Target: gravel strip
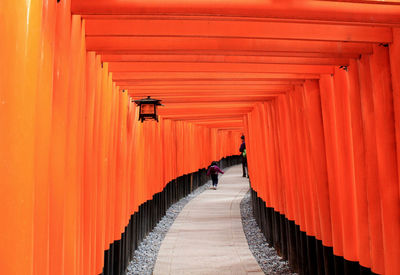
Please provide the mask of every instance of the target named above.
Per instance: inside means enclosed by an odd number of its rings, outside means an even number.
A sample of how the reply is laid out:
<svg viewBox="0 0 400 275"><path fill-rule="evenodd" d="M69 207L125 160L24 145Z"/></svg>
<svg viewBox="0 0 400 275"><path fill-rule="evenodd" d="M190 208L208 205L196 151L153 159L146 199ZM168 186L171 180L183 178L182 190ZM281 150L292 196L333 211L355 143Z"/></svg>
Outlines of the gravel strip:
<svg viewBox="0 0 400 275"><path fill-rule="evenodd" d="M126 275L151 275L153 271L161 244L166 235L177 216L188 202L207 189L209 189L211 185L211 181L208 181L207 183L199 187L186 197L183 198L174 204L167 210L165 215L156 226L141 243L136 251L135 251L133 259L130 263L127 269Z"/></svg>
<svg viewBox="0 0 400 275"><path fill-rule="evenodd" d="M266 274L280 275L293 274L298 274L291 271L287 261L281 258L273 247L269 247L264 235L261 232L253 215L250 192L250 190L244 197L240 204L243 228L250 250L257 261L262 270Z"/></svg>

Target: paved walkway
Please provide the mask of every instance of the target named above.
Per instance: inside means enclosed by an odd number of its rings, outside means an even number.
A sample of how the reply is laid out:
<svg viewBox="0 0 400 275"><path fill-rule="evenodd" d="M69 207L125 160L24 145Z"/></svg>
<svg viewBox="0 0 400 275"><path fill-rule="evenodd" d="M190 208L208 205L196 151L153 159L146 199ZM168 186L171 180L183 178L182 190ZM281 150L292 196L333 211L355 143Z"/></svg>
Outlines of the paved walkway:
<svg viewBox="0 0 400 275"><path fill-rule="evenodd" d="M240 202L249 188L248 179L242 177L242 169L240 164L227 169L224 175L220 178L217 190L207 190L192 200L186 205L173 224L162 243L153 274L169 274L173 275L184 274L264 274L261 270L249 249L242 227L240 211Z"/></svg>

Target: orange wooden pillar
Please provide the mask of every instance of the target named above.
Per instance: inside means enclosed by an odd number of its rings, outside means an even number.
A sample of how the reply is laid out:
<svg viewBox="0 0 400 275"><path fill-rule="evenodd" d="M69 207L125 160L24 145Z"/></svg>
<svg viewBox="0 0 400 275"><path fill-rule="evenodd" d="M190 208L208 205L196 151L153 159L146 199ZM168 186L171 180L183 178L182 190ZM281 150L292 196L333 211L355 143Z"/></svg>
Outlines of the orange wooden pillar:
<svg viewBox="0 0 400 275"><path fill-rule="evenodd" d="M85 136L84 169L83 201L83 220L84 224L83 233L83 274L91 274L95 272L94 268L96 248L95 243L96 229L96 209L95 205L96 201L97 187L95 179L95 165L92 164L96 161L95 155L94 140L95 113L96 91L96 57L94 52L88 52L86 62L86 92L87 96L85 108L86 113L85 130Z"/></svg>
<svg viewBox="0 0 400 275"><path fill-rule="evenodd" d="M361 99L359 68L357 60L351 59L348 69L349 106L351 115L351 127L353 155L354 159L353 165L354 169L355 196L356 222L357 241L355 244L355 239L352 240L353 246L357 246L358 256L357 261L359 261L360 265L366 267L371 267L371 262L369 238L368 204L367 193L367 189L365 176L366 174L364 126L363 123Z"/></svg>
<svg viewBox="0 0 400 275"><path fill-rule="evenodd" d="M333 81L333 77L329 75L322 75L320 80L321 100L322 113L325 137L325 141L327 161L327 168L329 187L330 206L332 229L332 237L333 251L335 255L343 256L343 242L342 227L341 212L340 195L337 184L338 182L338 163L337 146L338 148L337 139L338 133L335 128L335 106Z"/></svg>
<svg viewBox="0 0 400 275"><path fill-rule="evenodd" d="M43 126L41 117L37 120L36 104L42 104L42 98L36 98L37 89L43 83L38 83L38 76L44 72L40 70L39 58L41 51L42 2L10 1L0 2L0 8L2 15L0 26L0 36L5 38L0 47L0 81L1 85L0 98L1 105L0 110L0 150L1 196L3 200L1 213L2 215L0 240L2 244L0 251L0 274L33 274L34 261L34 237L40 237L43 244L45 236L38 236L38 234L45 234L45 230L35 235L33 230L35 215L42 211L45 203L45 194L38 194L38 198L44 199L39 205L34 203L35 179L35 161L38 157L35 153L35 138L38 138L36 124ZM46 255L41 259L46 261ZM39 230L44 228L37 226ZM18 22L15 18L19 18Z"/></svg>
<svg viewBox="0 0 400 275"><path fill-rule="evenodd" d="M314 210L313 190L310 185L312 177L310 154L310 145L307 133L308 127L306 123L304 113L297 111L295 113L296 118L295 122L297 134L299 161L298 165L301 171L299 197L302 200L304 220L302 226L304 231L310 236L316 236ZM305 112L304 95L304 86L296 85L293 95L296 105L296 109Z"/></svg>
<svg viewBox="0 0 400 275"><path fill-rule="evenodd" d="M42 14L41 39L39 72L38 77L38 86L36 94L36 119L35 123L36 127L35 144L35 188L34 192L35 196L34 217L34 249L33 253L34 269L33 273L38 275L42 274L46 275L49 274L49 202L49 174L48 170L50 163L51 127L52 113L53 76L54 58L54 47L56 19L56 3L52 1L43 1Z"/></svg>
<svg viewBox="0 0 400 275"><path fill-rule="evenodd" d="M400 28L392 28L393 34L393 43L389 47L390 60L391 72L391 76L393 93L394 113L395 117L395 121L400 121L400 66L398 62L396 62L400 57ZM398 174L400 175L400 125L397 123L395 123L396 136L397 154L397 158ZM400 176L399 177L399 187L400 185Z"/></svg>
<svg viewBox="0 0 400 275"><path fill-rule="evenodd" d="M50 274L64 274L64 258L63 254L64 246L64 239L63 235L64 227L64 207L65 209L64 189L68 182L67 179L65 162L67 157L67 135L66 131L68 118L68 102L69 72L69 53L71 20L68 1L65 1L56 6L56 32L55 49L54 72L53 97L52 129L51 144L50 166L49 170L50 176L50 248Z"/></svg>
<svg viewBox="0 0 400 275"><path fill-rule="evenodd" d="M263 121L259 113L257 119L259 124L257 128L264 124L264 127L267 129L265 139L262 139L260 134L255 133L258 140L258 148L262 143L266 143L266 154L258 154L258 162L260 163L258 169L263 169L262 164L264 163L268 163L269 169L265 179L269 188L269 199L268 204L275 209L278 213L280 209L279 205L280 203L280 198L281 188L279 188L280 183L277 183L277 168L278 164L275 158L275 140L274 133L275 135L274 121L275 119L273 115L274 104L271 102L266 102L260 106L261 109L265 108L265 124ZM264 179L259 178L260 184Z"/></svg>
<svg viewBox="0 0 400 275"><path fill-rule="evenodd" d="M279 125L281 148L281 158L282 172L283 180L285 184L285 196L287 211L285 214L287 218L291 221L295 221L298 216L298 208L295 202L296 191L295 190L295 184L297 177L296 177L294 164L295 160L292 156L292 151L294 153L292 136L290 135L291 131L289 110L288 103L288 95L278 96L278 101L279 115L280 121Z"/></svg>
<svg viewBox="0 0 400 275"><path fill-rule="evenodd" d="M85 63L86 58L82 58L81 52L82 34L82 22L80 16L73 16L71 27L70 55L69 62L70 75L68 88L67 92L68 98L66 134L67 138L66 145L66 159L65 161L67 186L63 186L64 192L64 219L63 223L64 245L64 274L79 274L80 248L81 198L82 176L80 167L82 166L82 152L81 148L83 133L82 134L83 127L81 127L82 119L81 115L84 104L85 94L82 88L81 77L84 73Z"/></svg>
<svg viewBox="0 0 400 275"><path fill-rule="evenodd" d="M334 74L334 94L332 98L334 101L334 118L333 125L337 141L337 156L338 160L337 181L334 183L339 196L336 204L339 209L341 216L341 223L343 242L343 256L346 260L353 261L358 261L358 254L357 247L353 241L357 239L355 208L355 185L353 144L351 118L349 96L349 88L348 71L344 69L340 69L336 66Z"/></svg>
<svg viewBox="0 0 400 275"><path fill-rule="evenodd" d="M258 105L256 109L257 120L252 123L258 123L253 126L254 127L253 131L257 130L254 129L259 129L258 134L257 132L253 132L252 139L257 140L257 144L253 141L253 143L258 149L252 151L253 155L258 159L251 165L255 167L255 171L252 176L257 176L258 190L259 196L263 198L265 202L267 207L272 207L272 201L271 196L275 195L271 192L270 169L270 165L264 165L269 164L268 155L268 141L270 141L267 120L267 109L270 104L264 103ZM245 136L246 148L249 143ZM247 153L249 151L246 149Z"/></svg>
<svg viewBox="0 0 400 275"><path fill-rule="evenodd" d="M128 202L127 209L129 219L130 217L134 212L133 209L133 190L134 184L132 181L133 174L132 167L132 154L129 152L132 152L132 141L133 115L134 117L133 110L133 102L131 102L129 97L128 96L127 109L127 160L126 164L127 174L127 178L126 178L128 185L127 196Z"/></svg>
<svg viewBox="0 0 400 275"><path fill-rule="evenodd" d="M78 120L79 118L78 129L78 172L79 190L77 197L79 202L78 215L79 220L78 221L79 240L78 241L78 260L77 264L78 266L77 270L78 274L83 274L84 264L84 232L85 223L84 216L84 202L83 198L84 194L83 192L85 181L84 182L85 170L85 154L86 150L85 143L85 131L87 126L86 121L86 104L87 98L86 87L87 83L86 72L87 67L86 66L87 56L85 34L85 20L82 20L80 27L81 28L80 35L80 47L79 51L80 57L80 72L79 89L82 93L79 104L79 113Z"/></svg>
<svg viewBox="0 0 400 275"><path fill-rule="evenodd" d="M382 235L380 195L379 188L376 182L378 182L377 158L376 139L376 124L374 116L375 109L373 105L371 76L369 56L362 56L359 62L360 91L361 97L362 114L364 125L364 129L365 161L365 174L367 190L368 202L369 243L370 244L371 270L376 273L383 273L384 271L383 251Z"/></svg>
<svg viewBox="0 0 400 275"><path fill-rule="evenodd" d="M124 232L124 227L128 224L130 215L128 211L127 211L129 203L129 196L128 198L129 191L128 187L129 181L127 180L128 170L127 172L128 154L127 150L128 148L127 143L128 138L127 133L127 123L129 100L128 94L126 91L119 94L120 98L120 103L119 108L121 109L120 118L121 116L120 127L121 136L118 141L120 150L119 151L118 159L118 163L117 167L121 168L117 172L117 184L121 181L121 209L120 216L119 233ZM116 209L116 216L118 213Z"/></svg>
<svg viewBox="0 0 400 275"><path fill-rule="evenodd" d="M101 61L101 57L97 55L95 56L94 79L95 79L94 86L95 97L94 101L93 120L93 159L91 163L91 167L93 171L93 181L94 203L94 223L95 229L93 239L93 261L94 269L96 273L101 273L103 264L102 259L104 254L102 245L100 243L100 235L102 231L100 218L101 196L102 189L100 183L100 167L99 163L100 159L100 146L99 146L101 138L100 133L100 129L101 123L100 119L102 108L102 92L101 87L102 81L101 74L102 76Z"/></svg>
<svg viewBox="0 0 400 275"><path fill-rule="evenodd" d="M252 142L255 137L254 132L255 123L252 118L253 118L254 114L251 112L252 113L248 113L244 120L245 122L245 127L246 131L245 136L246 143L247 163L250 168L248 172L251 175L254 175L254 177L252 176L251 187L257 192L262 192L259 187L259 173L257 169L257 151L256 142Z"/></svg>
<svg viewBox="0 0 400 275"><path fill-rule="evenodd" d="M111 247L109 245L115 240L115 230L120 221L117 218L115 209L120 209L121 198L117 200L117 196L121 196L121 194L117 193L121 183L116 182L118 150L118 143L119 133L118 129L119 125L119 102L120 98L118 89L116 89L115 84L111 82L111 79L107 79L107 93L109 97L109 101L107 102L109 110L109 129L107 133L107 139L106 143L107 151L107 169L108 173L106 183L106 188L105 213L106 217L105 226L105 244L107 250Z"/></svg>
<svg viewBox="0 0 400 275"><path fill-rule="evenodd" d="M104 231L102 240L105 251L110 248L112 233L111 228L114 226L107 221L112 218L111 209L115 206L112 205L113 185L113 178L115 171L112 170L114 153L112 150L114 129L113 120L113 113L116 102L115 93L113 86L111 75L108 69L108 63L103 63L103 69L102 88L104 95L104 113L102 119L103 126L101 135L103 144L101 145L103 148L101 158L101 174L103 178L100 179L103 190L102 204L103 218L103 229Z"/></svg>
<svg viewBox="0 0 400 275"><path fill-rule="evenodd" d="M106 176L104 166L103 164L105 156L105 131L106 133L105 124L106 112L105 107L107 99L105 93L107 92L105 79L107 75L104 67L106 64L102 65L103 69L98 65L97 80L97 87L98 99L96 103L95 118L96 123L95 128L95 134L96 138L94 147L97 152L96 155L96 179L97 187L96 220L96 266L95 273L101 273L103 268L104 260L105 240L105 208L104 204L105 200L105 182Z"/></svg>
<svg viewBox="0 0 400 275"><path fill-rule="evenodd" d="M375 116L377 159L377 164L379 184L378 186L381 197L381 218L384 253L384 270L386 274L400 274L400 263L398 260L400 256L400 234L400 206L397 159L396 147L395 118L393 98L393 94L388 47L374 45L370 61L372 80L373 102L374 106Z"/></svg>
<svg viewBox="0 0 400 275"><path fill-rule="evenodd" d="M301 87L295 86L292 91L288 92L288 104L290 119L290 129L292 142L293 146L294 168L295 175L294 192L295 205L297 206L296 217L296 224L300 226L300 230L303 232L307 232L306 216L305 211L304 192L303 188L305 183L306 177L306 164L304 159L303 150L303 146L301 118L299 113L294 111L302 107L299 101L299 94Z"/></svg>
<svg viewBox="0 0 400 275"><path fill-rule="evenodd" d="M330 203L327 169L324 136L322 116L321 106L320 91L317 81L307 80L304 85L305 90L304 94L305 110L305 114L307 118L310 143L310 154L312 159L311 166L313 173L313 175L311 179L314 191L313 192L315 205L313 210L315 215L320 221L316 223L317 233L316 238L322 241L323 245L328 247L332 247L332 236L330 210Z"/></svg>

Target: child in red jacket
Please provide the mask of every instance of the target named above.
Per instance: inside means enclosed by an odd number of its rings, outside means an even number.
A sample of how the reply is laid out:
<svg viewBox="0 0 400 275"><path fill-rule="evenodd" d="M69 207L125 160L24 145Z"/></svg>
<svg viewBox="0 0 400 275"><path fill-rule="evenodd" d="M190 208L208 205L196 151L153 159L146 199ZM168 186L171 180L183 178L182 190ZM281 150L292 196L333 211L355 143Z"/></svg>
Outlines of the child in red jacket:
<svg viewBox="0 0 400 275"><path fill-rule="evenodd" d="M207 176L210 176L211 174L212 184L213 184L212 188L215 190L217 189L218 179L218 173L224 174L224 172L218 167L216 162L214 161L213 161L208 169L207 174Z"/></svg>

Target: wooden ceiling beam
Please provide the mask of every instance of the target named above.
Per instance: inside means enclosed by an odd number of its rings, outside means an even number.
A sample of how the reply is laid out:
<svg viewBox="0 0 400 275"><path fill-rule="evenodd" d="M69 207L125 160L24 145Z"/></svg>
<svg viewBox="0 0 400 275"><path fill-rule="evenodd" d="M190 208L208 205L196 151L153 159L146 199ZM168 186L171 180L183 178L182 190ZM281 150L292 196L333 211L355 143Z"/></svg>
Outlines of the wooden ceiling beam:
<svg viewBox="0 0 400 275"><path fill-rule="evenodd" d="M330 65L310 65L288 64L251 64L229 63L230 64L222 63L207 63L185 62L175 63L177 62L111 62L108 67L110 72L156 72L229 72L272 73L301 73L324 74L332 74L334 71L334 67Z"/></svg>
<svg viewBox="0 0 400 275"><path fill-rule="evenodd" d="M195 117L199 117L199 115L205 115L207 114L212 116L216 114L227 115L235 114L236 115L240 114L244 115L253 110L253 106L252 108L249 104L248 107L226 106L222 107L221 106L217 107L204 107L199 108L199 107L196 108L191 105L189 106L184 106L184 105L180 108L170 108L172 107L164 108L159 108L159 114L163 116L187 116L188 112Z"/></svg>
<svg viewBox="0 0 400 275"><path fill-rule="evenodd" d="M320 79L320 74L300 73L242 73L228 72L224 73L218 72L116 72L112 74L114 82L115 80L119 86L119 81L123 82L128 81L136 80L140 81L144 80L159 81L171 80L175 81L196 80L208 81L221 80L237 81L246 80L256 81L275 80L292 80L296 79L300 80L309 79Z"/></svg>
<svg viewBox="0 0 400 275"><path fill-rule="evenodd" d="M178 81L173 79L161 80L119 80L120 87L127 86L131 86L135 87L139 89L156 89L174 87L182 87L183 90L186 87L190 88L194 86L201 88L210 86L211 87L237 86L240 89L244 87L252 88L252 86L257 86L261 85L265 87L276 85L282 86L299 84L300 85L304 83L304 80L299 79L279 80L254 80L248 79L226 80L222 79L206 80L193 80L187 79Z"/></svg>
<svg viewBox="0 0 400 275"><path fill-rule="evenodd" d="M171 49L143 50L128 50L111 51L103 50L96 51L97 54L101 55L103 61L111 60L109 61L125 61L123 60L118 60L128 56L133 56L137 57L140 56L144 59L148 59L151 58L156 59L160 56L165 56L165 58L177 56L179 57L186 58L183 56L194 56L204 58L232 58L265 58L270 57L274 58L285 57L321 58L358 58L360 53L345 53L341 51L323 52L311 52L275 51L271 51L267 49L259 50L223 50L213 49L215 50L207 49L200 50L192 49L187 50L181 49Z"/></svg>
<svg viewBox="0 0 400 275"><path fill-rule="evenodd" d="M210 98L218 97L222 99L237 98L246 98L251 99L257 97L263 97L278 96L287 93L290 89L283 91L243 91L239 93L232 93L228 91L226 92L208 92L198 93L190 91L186 93L181 93L177 94L173 92L157 93L135 93L129 92L129 94L132 98L137 99L143 98L149 96L160 99L185 99L190 100L194 98L198 99L203 98L212 97Z"/></svg>
<svg viewBox="0 0 400 275"><path fill-rule="evenodd" d="M72 0L71 5L72 12L76 14L118 14L141 15L163 15L167 14L172 15L203 15L251 17L291 19L301 19L331 21L385 23L400 24L400 7L397 5L388 5L382 4L376 1L372 4L368 3L353 3L325 1L263 1L255 0L239 1L221 0L217 1L213 0L198 0L189 2L182 0L132 0L128 1L112 0Z"/></svg>
<svg viewBox="0 0 400 275"><path fill-rule="evenodd" d="M268 89L262 90L243 90L239 90L233 91L228 90L224 91L198 91L186 90L182 92L177 93L173 91L146 92L132 91L128 91L129 95L136 98L145 95L153 95L162 96L167 98L184 97L200 97L217 95L222 97L237 96L253 96L274 95L278 95L283 94L292 89L278 90L266 90Z"/></svg>
<svg viewBox="0 0 400 275"><path fill-rule="evenodd" d="M193 103L197 104L200 103L213 103L217 102L221 103L221 105L225 104L240 103L253 103L265 101L275 98L275 97L279 95L265 95L267 96L247 97L230 97L226 98L218 96L210 97L197 97L189 98L185 97L177 98L172 98L158 97L156 98L162 100L162 104L166 104L167 105L177 103L185 104L190 105ZM141 97L134 98L137 99L144 98L144 96L139 96Z"/></svg>
<svg viewBox="0 0 400 275"><path fill-rule="evenodd" d="M199 118L192 118L190 119L192 123L197 123L214 122L221 122L228 121L243 122L243 116L233 116L229 117L217 117Z"/></svg>
<svg viewBox="0 0 400 275"><path fill-rule="evenodd" d="M218 120L212 121L208 120L200 121L195 121L191 120L192 123L199 125L205 125L218 124L224 126L228 126L228 122L229 123L231 127L233 123L236 126L240 126L243 124L243 120L237 120L228 119L224 120Z"/></svg>
<svg viewBox="0 0 400 275"><path fill-rule="evenodd" d="M199 124L201 123L196 123L194 124L199 125L211 128L216 128L225 127L223 128L230 127L228 128L235 127L244 127L244 126L243 122L239 122L225 121L227 122L210 123L205 123Z"/></svg>
<svg viewBox="0 0 400 275"><path fill-rule="evenodd" d="M235 109L248 108L252 108L255 104L251 102L223 102L215 101L210 103L196 102L169 103L168 106L160 107L160 109L177 110L182 110L187 109L191 110L198 109L214 109L216 108L227 109L229 110L231 108Z"/></svg>
<svg viewBox="0 0 400 275"><path fill-rule="evenodd" d="M291 88L295 84L283 84L279 85L275 84L267 84L261 85L241 83L237 83L236 85L187 85L178 86L180 85L150 86L122 85L120 85L120 89L130 90L133 94L150 92L149 93L163 94L172 93L177 95L184 94L189 92L193 92L202 94L206 92L212 93L219 92L217 93L225 92L234 93L253 92L251 91L257 92L280 91L286 90Z"/></svg>
<svg viewBox="0 0 400 275"><path fill-rule="evenodd" d="M145 18L129 19L91 19L86 21L86 33L87 37L96 36L131 36L135 37L148 36L152 37L157 36L163 37L168 36L208 37L219 38L247 38L270 39L309 40L328 41L359 42L386 43L392 42L392 32L389 27L373 26L305 23L301 22L291 22L230 20L218 18L207 18L203 19L200 17L196 20L192 19L188 20L184 17L177 19L166 19L161 17L158 19Z"/></svg>
<svg viewBox="0 0 400 275"><path fill-rule="evenodd" d="M243 132L244 128L244 126L240 127L216 127L217 131L226 131L239 132Z"/></svg>
<svg viewBox="0 0 400 275"><path fill-rule="evenodd" d="M228 38L186 37L149 37L97 36L95 37L86 37L86 43L87 49L91 51L111 53L115 52L138 51L152 51L172 49L176 51L188 51L192 50L197 51L220 51L259 51L286 52L332 53L337 52L345 54L353 54L372 53L372 46L368 43L324 41L289 40L267 39L235 38Z"/></svg>
<svg viewBox="0 0 400 275"><path fill-rule="evenodd" d="M168 114L161 115L165 118L173 120L185 120L196 121L201 120L220 119L236 119L238 118L243 119L244 114L243 114L236 112L231 113L227 112L220 114L222 113L218 113L212 112L214 113L202 114Z"/></svg>
<svg viewBox="0 0 400 275"><path fill-rule="evenodd" d="M211 65L215 63L221 63L228 64L232 63L249 64L298 64L321 65L349 65L349 58L331 57L307 57L285 56L250 56L210 55L188 55L181 54L161 55L142 55L138 54L126 55L122 54L118 55L107 54L102 56L103 62L109 62L110 66L114 62L134 62L138 63L143 62L155 62L153 63L164 62L189 63L203 63Z"/></svg>

